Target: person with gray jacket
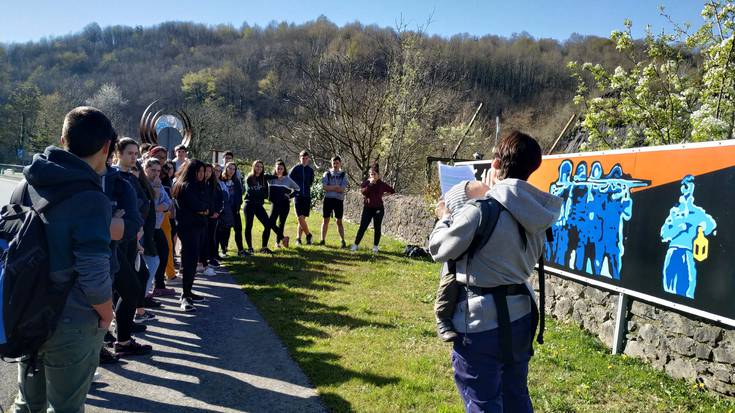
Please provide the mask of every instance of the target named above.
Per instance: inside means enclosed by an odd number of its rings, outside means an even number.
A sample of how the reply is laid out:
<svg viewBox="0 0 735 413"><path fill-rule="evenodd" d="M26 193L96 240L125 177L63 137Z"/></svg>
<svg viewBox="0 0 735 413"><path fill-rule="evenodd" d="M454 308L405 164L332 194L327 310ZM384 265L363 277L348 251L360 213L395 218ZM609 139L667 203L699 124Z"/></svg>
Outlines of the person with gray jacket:
<svg viewBox="0 0 735 413"><path fill-rule="evenodd" d="M430 236L429 251L437 262L456 260L456 281L463 285L452 321L459 337L453 343L452 362L455 380L467 412L533 412L527 385L528 364L533 352L532 343L538 316L533 289L527 281L543 251L546 231L558 218L562 199L537 189L525 181L541 165L541 149L533 138L520 132L514 132L499 142L492 166L487 196L495 199L502 207L496 226L486 244L475 251L471 258L464 256L481 224L482 212L473 202L461 208L453 217L442 201L437 205L437 214L440 218Z"/></svg>

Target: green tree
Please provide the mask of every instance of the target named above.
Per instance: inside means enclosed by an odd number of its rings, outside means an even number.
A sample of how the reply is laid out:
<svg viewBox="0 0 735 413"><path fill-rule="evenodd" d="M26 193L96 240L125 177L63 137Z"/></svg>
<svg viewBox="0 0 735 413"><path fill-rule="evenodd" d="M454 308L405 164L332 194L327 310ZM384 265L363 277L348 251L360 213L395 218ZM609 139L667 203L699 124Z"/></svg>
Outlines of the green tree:
<svg viewBox="0 0 735 413"><path fill-rule="evenodd" d="M733 34L735 27L735 5L718 0L708 2L703 9L704 25L695 33L688 33L688 27L674 24L674 34L663 33L656 35L649 28L643 41L634 41L631 32L632 22L626 19L625 30L612 32L611 38L617 49L627 59L627 64L608 70L600 64L570 62L569 67L578 83L575 103L580 104L584 114L581 124L589 134L588 149L642 146L732 138L735 112L733 105L735 78L733 46Z"/></svg>

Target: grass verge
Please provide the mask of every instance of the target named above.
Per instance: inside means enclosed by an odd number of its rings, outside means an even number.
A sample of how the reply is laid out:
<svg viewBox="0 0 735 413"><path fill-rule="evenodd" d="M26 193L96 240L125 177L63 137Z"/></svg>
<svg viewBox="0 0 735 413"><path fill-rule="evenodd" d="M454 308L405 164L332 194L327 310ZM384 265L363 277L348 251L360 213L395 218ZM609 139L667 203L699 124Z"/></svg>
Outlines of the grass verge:
<svg viewBox="0 0 735 413"><path fill-rule="evenodd" d="M341 249L333 222L326 246L305 246L277 251L274 257L259 255L245 259L231 258L225 263L317 389L327 408L334 412L463 412L462 404L453 384L450 362L450 347L435 338L432 308L438 278L438 266L434 263L403 258L403 244L384 237L379 255L375 256L364 245L372 245L372 231L367 232L362 250L354 253ZM545 345L538 346L530 367L529 388L537 412L735 412L735 401L698 390L693 384L671 378L640 361L623 356L613 356L598 339L575 326L548 319ZM320 218L314 216L308 221L313 233L318 234ZM347 241L353 240L356 226L347 224ZM256 225L253 234L259 248L262 228ZM296 234L295 221L292 216L286 234Z"/></svg>

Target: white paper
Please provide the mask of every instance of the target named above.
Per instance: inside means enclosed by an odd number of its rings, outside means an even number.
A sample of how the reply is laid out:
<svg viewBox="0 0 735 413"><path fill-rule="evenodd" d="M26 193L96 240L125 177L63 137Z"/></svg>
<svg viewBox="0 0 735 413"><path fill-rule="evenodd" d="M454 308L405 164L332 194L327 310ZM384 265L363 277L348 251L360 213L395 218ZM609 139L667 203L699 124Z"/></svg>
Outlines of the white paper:
<svg viewBox="0 0 735 413"><path fill-rule="evenodd" d="M466 180L472 181L476 180L475 174L473 168L468 165L451 166L440 162L438 164L438 171L442 195L444 194L455 185Z"/></svg>

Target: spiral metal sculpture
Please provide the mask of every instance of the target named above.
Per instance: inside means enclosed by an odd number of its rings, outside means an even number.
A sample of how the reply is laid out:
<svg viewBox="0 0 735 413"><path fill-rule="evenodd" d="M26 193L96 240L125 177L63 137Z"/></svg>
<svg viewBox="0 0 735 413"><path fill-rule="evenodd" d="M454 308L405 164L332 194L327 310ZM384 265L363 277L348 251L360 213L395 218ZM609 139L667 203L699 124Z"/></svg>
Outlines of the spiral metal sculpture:
<svg viewBox="0 0 735 413"><path fill-rule="evenodd" d="M148 105L142 114L139 125L139 134L142 143L148 143L155 146L159 144L156 128L157 123L161 117L166 115L164 108L154 112L154 108L160 100L157 99ZM182 140L182 144L189 147L193 137L193 130L191 120L187 113L182 109L176 109L174 112L182 123L183 127ZM174 148L167 148L170 150Z"/></svg>

